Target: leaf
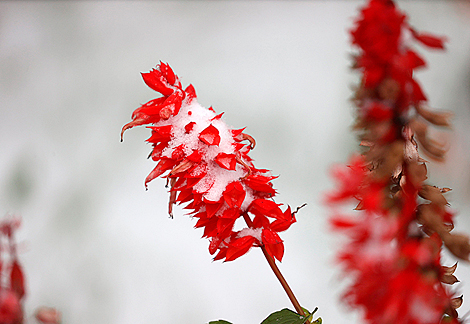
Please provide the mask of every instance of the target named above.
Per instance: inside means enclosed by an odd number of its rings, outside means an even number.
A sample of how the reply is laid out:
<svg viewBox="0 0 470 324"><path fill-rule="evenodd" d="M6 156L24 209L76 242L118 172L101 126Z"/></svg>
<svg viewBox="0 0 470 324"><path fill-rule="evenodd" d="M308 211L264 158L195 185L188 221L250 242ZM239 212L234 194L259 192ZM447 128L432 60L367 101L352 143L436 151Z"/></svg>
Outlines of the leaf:
<svg viewBox="0 0 470 324"><path fill-rule="evenodd" d="M219 320L217 321L212 321L207 324L231 324L233 323L223 320Z"/></svg>
<svg viewBox="0 0 470 324"><path fill-rule="evenodd" d="M307 321L308 317L300 315L286 308L283 309L275 312L269 315L261 324L303 324Z"/></svg>

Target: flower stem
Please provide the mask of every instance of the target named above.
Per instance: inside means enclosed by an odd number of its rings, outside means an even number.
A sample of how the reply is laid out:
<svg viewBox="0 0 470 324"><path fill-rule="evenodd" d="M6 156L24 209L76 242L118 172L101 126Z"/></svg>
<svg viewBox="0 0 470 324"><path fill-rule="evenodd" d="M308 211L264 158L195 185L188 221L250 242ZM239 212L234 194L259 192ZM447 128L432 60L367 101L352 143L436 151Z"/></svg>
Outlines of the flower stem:
<svg viewBox="0 0 470 324"><path fill-rule="evenodd" d="M275 261L267 251L264 245L260 245L261 249L267 261L278 280L288 296L295 309L299 315L305 316L304 312L293 292L282 274ZM252 228L253 224L249 216L245 212L243 215L245 221L250 228ZM311 323L308 319L305 323Z"/></svg>

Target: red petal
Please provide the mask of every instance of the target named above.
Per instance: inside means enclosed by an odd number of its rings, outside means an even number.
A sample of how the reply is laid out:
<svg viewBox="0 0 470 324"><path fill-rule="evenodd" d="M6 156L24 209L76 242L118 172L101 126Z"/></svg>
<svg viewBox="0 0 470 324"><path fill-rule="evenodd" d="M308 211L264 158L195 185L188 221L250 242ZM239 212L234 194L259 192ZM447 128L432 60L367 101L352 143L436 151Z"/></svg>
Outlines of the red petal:
<svg viewBox="0 0 470 324"><path fill-rule="evenodd" d="M256 215L260 214L269 217L277 218L277 219L281 218L282 219L283 218L283 214L278 204L277 205L274 201L263 199L255 199L250 206L249 211L254 214Z"/></svg>
<svg viewBox="0 0 470 324"><path fill-rule="evenodd" d="M148 183L162 174L166 171L174 167L176 161L168 159L162 159L157 165L146 178L145 181L145 186L146 188Z"/></svg>
<svg viewBox="0 0 470 324"><path fill-rule="evenodd" d="M174 90L170 88L167 81L160 71L159 72L158 67L157 65L157 69L154 69L146 73L141 73L143 79L146 84L152 89L164 95L164 96L168 96L172 94Z"/></svg>
<svg viewBox="0 0 470 324"><path fill-rule="evenodd" d="M237 219L223 218L219 218L217 224L217 229L219 233L219 236L226 237L230 235L231 231L236 220Z"/></svg>
<svg viewBox="0 0 470 324"><path fill-rule="evenodd" d="M235 170L236 166L236 158L235 154L227 154L222 152L217 155L215 159L216 163L221 167L228 170Z"/></svg>
<svg viewBox="0 0 470 324"><path fill-rule="evenodd" d="M186 97L189 101L189 102L196 98L196 93L194 88L191 84L185 89Z"/></svg>
<svg viewBox="0 0 470 324"><path fill-rule="evenodd" d="M216 252L219 247L221 242L220 238L216 237L214 237L211 241L209 247L209 251L211 255L212 255Z"/></svg>
<svg viewBox="0 0 470 324"><path fill-rule="evenodd" d="M393 109L381 103L377 102L373 102L367 111L365 118L371 121L378 121L376 122L391 120L393 117Z"/></svg>
<svg viewBox="0 0 470 324"><path fill-rule="evenodd" d="M198 163L201 161L202 157L202 155L197 151L193 151L187 158L188 160Z"/></svg>
<svg viewBox="0 0 470 324"><path fill-rule="evenodd" d="M196 124L195 122L192 122L188 123L185 127L185 131L186 133L190 133Z"/></svg>
<svg viewBox="0 0 470 324"><path fill-rule="evenodd" d="M423 101L427 101L427 98L423 92L419 84L414 80L412 80L413 90L412 98L413 102Z"/></svg>
<svg viewBox="0 0 470 324"><path fill-rule="evenodd" d="M132 115L132 119L136 119L139 115L148 115L146 116L158 115L161 108L162 107L160 105L164 102L166 98L165 97L161 97L151 100L144 104L139 108L134 111Z"/></svg>
<svg viewBox="0 0 470 324"><path fill-rule="evenodd" d="M367 88L372 88L378 85L381 80L383 79L385 74L383 69L378 67L374 67L373 69L372 67L364 70L364 74L363 78L364 86Z"/></svg>
<svg viewBox="0 0 470 324"><path fill-rule="evenodd" d="M266 216L259 214L254 217L252 227L255 228L266 228L270 227L270 223L269 219Z"/></svg>
<svg viewBox="0 0 470 324"><path fill-rule="evenodd" d="M218 219L217 217L213 217L213 218L208 219L205 225L203 237L215 237L217 234L217 223Z"/></svg>
<svg viewBox="0 0 470 324"><path fill-rule="evenodd" d="M183 202L190 201L192 198L192 190L191 188L187 188L187 189L181 191L178 196L176 200L177 201L180 203L185 203Z"/></svg>
<svg viewBox="0 0 470 324"><path fill-rule="evenodd" d="M232 135L234 139L234 140L238 141L242 141L244 140L242 136L241 137L242 132L246 129L244 128L236 130L234 128L232 131Z"/></svg>
<svg viewBox="0 0 470 324"><path fill-rule="evenodd" d="M166 77L167 81L170 85L174 85L176 80L176 77L173 71L169 65L162 62L160 64L160 69L164 77Z"/></svg>
<svg viewBox="0 0 470 324"><path fill-rule="evenodd" d="M271 229L276 232L281 232L287 230L292 224L296 222L295 213L294 214L291 212L290 205L283 214L283 219L278 219L273 222L269 227Z"/></svg>
<svg viewBox="0 0 470 324"><path fill-rule="evenodd" d="M422 33L424 32L419 33L415 30L411 29L413 37L418 41L427 46L433 48L439 49L443 49L445 48L444 43L447 39L444 37L439 37L432 35L428 33Z"/></svg>
<svg viewBox="0 0 470 324"><path fill-rule="evenodd" d="M257 240L254 237L250 236L245 236L240 238L239 238L231 242L230 241L229 247L227 250L226 257L225 261L232 261L243 255L249 251L249 250Z"/></svg>
<svg viewBox="0 0 470 324"><path fill-rule="evenodd" d="M165 125L167 126L162 126L158 127L154 126L149 126L148 128L152 129L152 133L151 137L146 142L157 143L165 141L169 141L171 138L172 125Z"/></svg>
<svg viewBox="0 0 470 324"><path fill-rule="evenodd" d="M226 189L223 194L223 197L226 203L231 207L238 207L240 208L245 198L246 193L242 185L238 182L233 182L228 185L227 185Z"/></svg>
<svg viewBox="0 0 470 324"><path fill-rule="evenodd" d="M205 199L204 200L204 201L206 205L206 210L208 218L210 218L216 214L218 210L222 207L223 202L222 198L220 201L216 202L211 202Z"/></svg>
<svg viewBox="0 0 470 324"><path fill-rule="evenodd" d="M211 121L222 119L220 118L223 116L224 112L221 113L212 118Z"/></svg>
<svg viewBox="0 0 470 324"><path fill-rule="evenodd" d="M228 208L230 209L226 209L220 217L231 219L235 220L236 219L240 216L240 210L237 208Z"/></svg>
<svg viewBox="0 0 470 324"><path fill-rule="evenodd" d="M276 232L281 232L286 230L295 222L295 218L294 221L279 220L275 220L270 226L271 229Z"/></svg>
<svg viewBox="0 0 470 324"><path fill-rule="evenodd" d="M196 178L200 179L206 175L207 173L207 166L208 165L200 163L202 164L199 164L194 168L187 174L186 173L185 177L190 178Z"/></svg>
<svg viewBox="0 0 470 324"><path fill-rule="evenodd" d="M405 54L407 58L409 67L412 69L419 68L417 67L422 67L426 65L426 62L416 53L414 51L408 50L406 54Z"/></svg>
<svg viewBox="0 0 470 324"><path fill-rule="evenodd" d="M24 278L23 272L16 258L13 262L10 277L11 282L10 283L11 290L16 293L19 299L23 297L25 293Z"/></svg>
<svg viewBox="0 0 470 324"><path fill-rule="evenodd" d="M251 180L249 176L248 178L242 181L249 187L254 190L267 193L273 196L274 195L276 194L276 190L269 184L258 181Z"/></svg>
<svg viewBox="0 0 470 324"><path fill-rule="evenodd" d="M208 145L219 145L221 139L219 133L218 129L211 124L200 133L199 138L200 140Z"/></svg>
<svg viewBox="0 0 470 324"><path fill-rule="evenodd" d="M223 259L226 257L227 248L223 248L225 249L220 249L218 254L215 256L213 260L215 261Z"/></svg>
<svg viewBox="0 0 470 324"><path fill-rule="evenodd" d="M278 259L276 260L282 261L282 259L284 252L284 247L283 242L278 235L278 234L270 230L264 229L263 228L262 235L262 240L265 247L267 251L272 257Z"/></svg>

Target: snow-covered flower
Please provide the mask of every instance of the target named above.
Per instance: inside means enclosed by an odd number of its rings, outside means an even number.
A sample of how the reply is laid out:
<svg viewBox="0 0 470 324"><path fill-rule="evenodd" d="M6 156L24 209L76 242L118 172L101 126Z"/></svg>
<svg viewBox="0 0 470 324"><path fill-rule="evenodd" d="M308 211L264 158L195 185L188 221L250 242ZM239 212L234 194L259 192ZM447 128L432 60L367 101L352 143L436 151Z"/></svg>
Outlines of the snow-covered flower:
<svg viewBox="0 0 470 324"><path fill-rule="evenodd" d="M233 260L244 254L253 246L264 246L272 257L281 261L285 247L277 232L286 230L296 220L289 207L284 211L271 199L277 194L271 182L275 177L268 170L255 167L248 153L255 147L255 140L240 129L231 129L222 119L222 114L217 114L213 108L206 109L197 102L196 94L192 84L183 89L180 81L168 64L160 63L148 73L142 73L144 81L149 87L163 95L144 104L132 113L132 121L124 126L121 133L134 126L147 125L151 132L151 137L147 140L153 147L150 156L157 164L145 180L145 185L157 177L164 177L170 185L169 213L171 217L173 203L185 204L185 208L191 216L198 219L195 227L204 229L203 236L210 239L209 252L216 255L215 259ZM234 225L239 218L244 218L247 225L245 229L235 230Z"/></svg>

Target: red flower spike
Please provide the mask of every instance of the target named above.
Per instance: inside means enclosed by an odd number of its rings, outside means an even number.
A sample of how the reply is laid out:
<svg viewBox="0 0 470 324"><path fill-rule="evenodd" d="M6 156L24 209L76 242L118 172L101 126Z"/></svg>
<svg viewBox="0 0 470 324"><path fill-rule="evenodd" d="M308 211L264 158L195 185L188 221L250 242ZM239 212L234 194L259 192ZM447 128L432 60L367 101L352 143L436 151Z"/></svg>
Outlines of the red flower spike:
<svg viewBox="0 0 470 324"><path fill-rule="evenodd" d="M414 76L416 70L426 66L425 60L409 46L411 40L406 32L411 31L414 40L430 48L444 49L444 38L418 32L408 26L406 15L399 10L392 0L369 0L360 13L351 32L352 42L358 50L353 66L363 75L354 97L359 113L354 127L360 131L361 144L365 149L363 155L353 157L349 166L335 167L333 176L338 182L337 191L327 196L328 203L336 207L338 202L350 200L358 201L356 214L352 217L334 215L330 221L334 231L339 231L347 237L347 242L339 251L337 260L342 263L346 275L350 274L351 284L344 294L344 300L363 311L366 322L370 324L383 323L436 324L442 322L444 312L450 315L449 321L458 323L456 310L451 306L453 294L447 291L442 283L455 283L457 279L452 274L444 276L439 256L443 242L451 251L470 251L469 238L463 235L452 234L452 217L446 214L447 202L437 187L432 194L423 190L423 183L427 178L425 165L419 154L416 139L424 141L427 122L439 126L449 126L443 115L436 119L423 117L426 121L417 120L428 114L420 109L420 103L428 99ZM287 218L275 220L268 228L280 232ZM418 193L432 202L418 206ZM442 158L443 152L436 148L431 155ZM423 148L430 147L429 141L422 144ZM410 113L410 109L415 109L416 115ZM437 206L439 210L434 210L430 204ZM466 259L468 254L459 254Z"/></svg>
<svg viewBox="0 0 470 324"><path fill-rule="evenodd" d="M199 136L199 139L208 145L219 145L221 139L219 133L218 129L211 124L201 132Z"/></svg>
<svg viewBox="0 0 470 324"><path fill-rule="evenodd" d="M152 100L136 109L132 116L132 121L123 127L123 131L137 125L145 125L151 128L152 133L148 141L153 147L150 157L158 163L145 180L145 185L157 177L166 177L170 182L170 206L176 203L185 204L182 208L198 220L195 227L204 229L203 236L211 240L209 249L211 254L216 254L215 260L223 259L227 261L234 260L244 254L253 246L261 246L261 229L275 232L286 230L295 220L289 209L284 214L277 204L265 199L275 196L276 192L271 182L275 177L271 176L268 170L255 168L249 153L255 147L255 140L241 130L233 130L224 123L221 114L217 114L213 108L206 109L198 104L194 87L190 84L184 91L178 78L166 63L160 63L156 68L147 73L142 74L144 81L149 87L161 93L162 97ZM249 229L241 235L233 230L233 225L239 218L243 218L250 211L254 217ZM283 247L273 241L270 245L270 250L274 258L281 259Z"/></svg>

